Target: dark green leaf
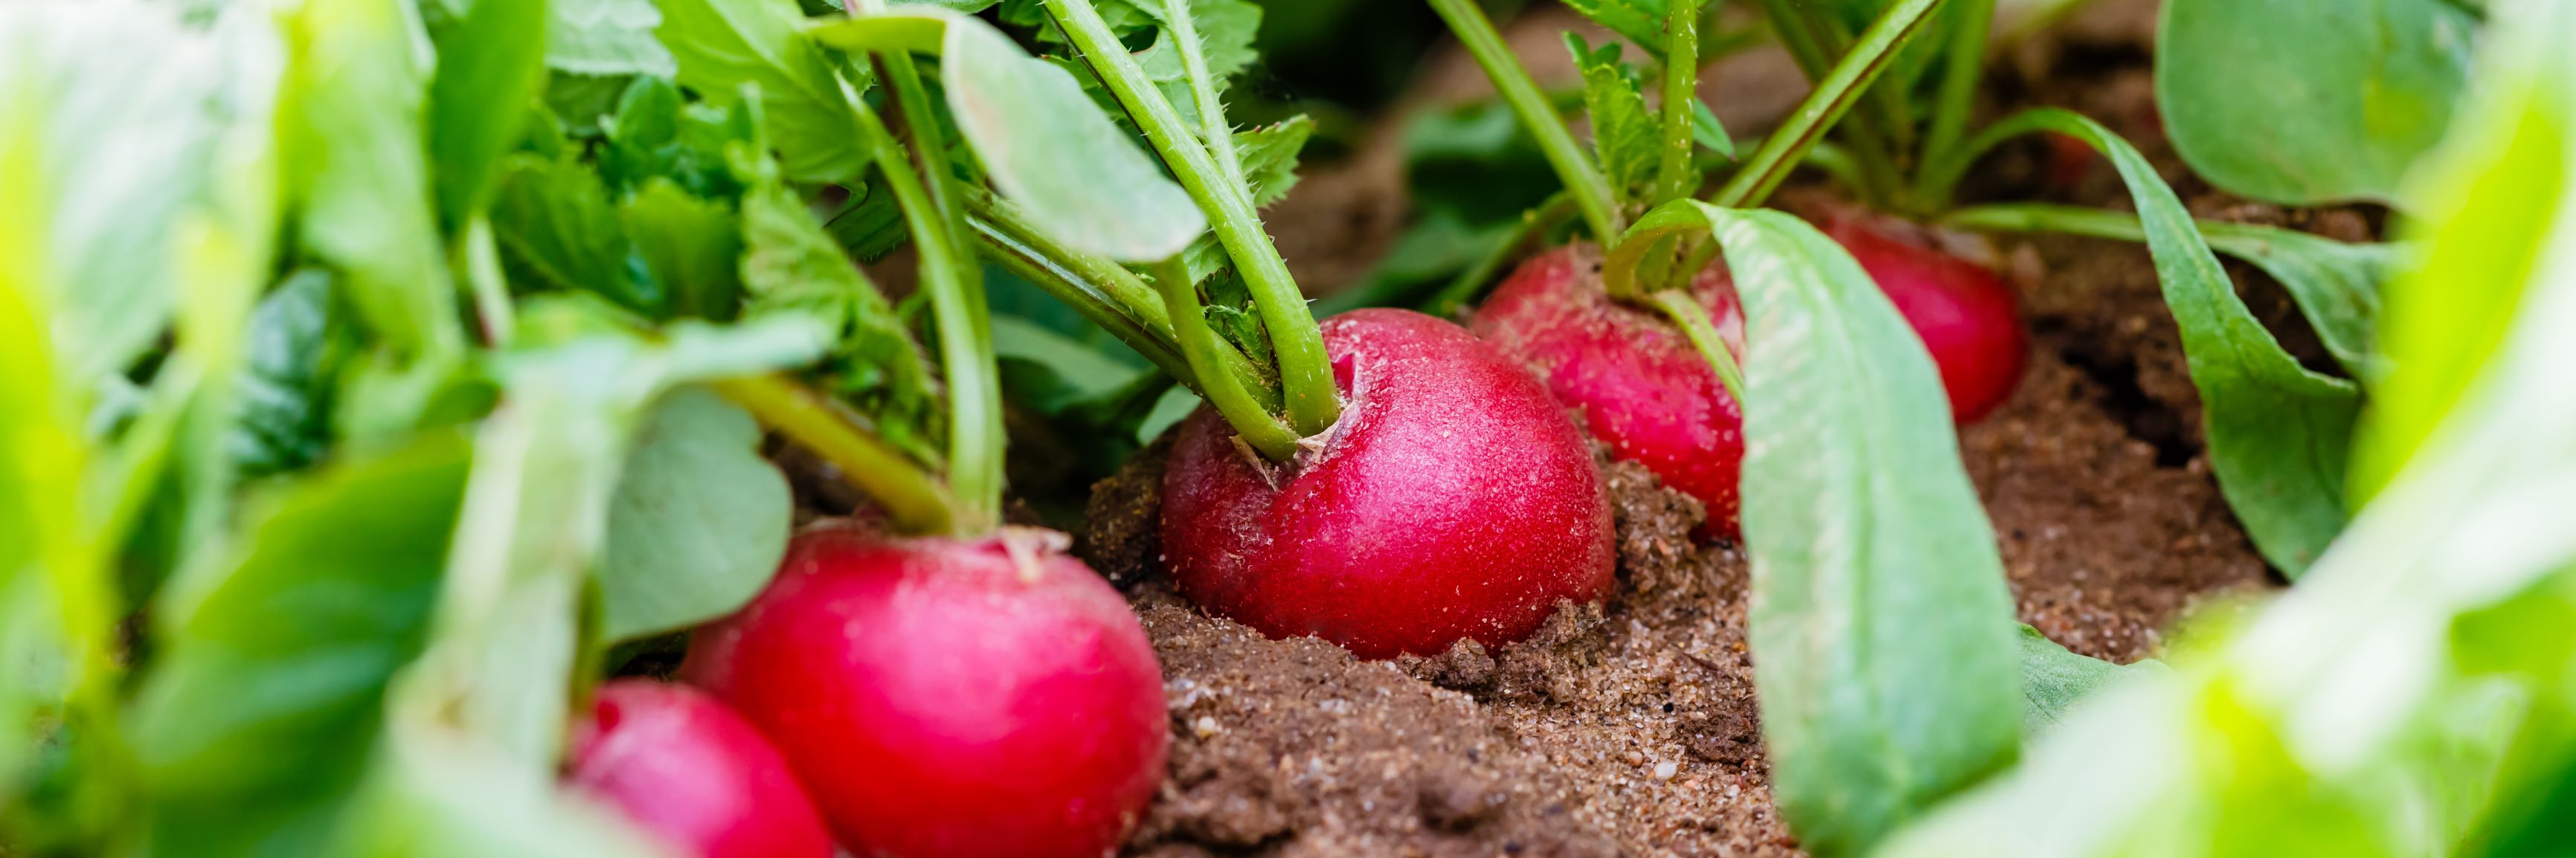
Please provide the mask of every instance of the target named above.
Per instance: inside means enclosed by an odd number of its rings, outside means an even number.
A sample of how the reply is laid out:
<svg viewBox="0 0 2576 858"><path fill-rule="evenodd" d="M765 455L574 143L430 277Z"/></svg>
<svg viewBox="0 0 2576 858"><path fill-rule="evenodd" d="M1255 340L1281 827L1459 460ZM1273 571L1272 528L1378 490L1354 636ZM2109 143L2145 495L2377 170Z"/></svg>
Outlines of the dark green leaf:
<svg viewBox="0 0 2576 858"><path fill-rule="evenodd" d="M573 136L585 138L598 136L610 114L614 113L622 96L637 77L589 75L552 71L544 95L545 102L553 115ZM559 155L557 151L538 150L540 154ZM540 133L551 133L554 129L535 129Z"/></svg>
<svg viewBox="0 0 2576 858"><path fill-rule="evenodd" d="M427 125L439 203L445 226L452 232L490 203L502 156L518 143L521 123L529 114L526 104L538 95L545 79L545 44L547 3L524 0L477 0L454 25L439 34L437 71L430 84Z"/></svg>
<svg viewBox="0 0 2576 858"><path fill-rule="evenodd" d="M131 736L153 809L155 856L242 856L316 853L375 741L385 688L393 673L417 654L425 637L446 552L463 500L470 448L460 434L434 433L393 454L328 468L280 493L247 530L247 548L237 562L175 584L162 605L159 656L135 702Z"/></svg>
<svg viewBox="0 0 2576 858"><path fill-rule="evenodd" d="M738 256L743 245L736 214L722 204L693 196L672 181L655 177L620 205L619 214L627 236L666 296L665 313L670 316L689 316L725 322L735 316L740 293Z"/></svg>
<svg viewBox="0 0 2576 858"><path fill-rule="evenodd" d="M227 451L244 478L256 478L300 469L319 459L330 445L330 399L341 363L353 346L335 296L331 276L319 270L303 270L287 278L255 310L244 342L244 360L235 392L238 411L226 442Z"/></svg>
<svg viewBox="0 0 2576 858"><path fill-rule="evenodd" d="M2201 395L2209 458L2222 490L2253 543L2271 563L2295 580L2324 550L2346 523L2343 486L2360 399L2356 386L2302 368L2247 309L2176 195L2134 148L2090 119L2058 110L2028 114L2031 124L2087 141L2111 160L2126 182L2141 217L2167 305L2178 323L2193 380Z"/></svg>
<svg viewBox="0 0 2576 858"><path fill-rule="evenodd" d="M600 573L603 637L617 641L681 628L733 613L768 583L786 549L793 503L784 476L758 453L763 433L748 414L703 389L684 388L667 395L646 418L624 468L609 512L607 541Z"/></svg>
<svg viewBox="0 0 2576 858"><path fill-rule="evenodd" d="M677 72L673 56L654 35L663 18L652 0L550 0L551 24L547 29L546 61L552 69L578 74L603 76L646 75L669 77ZM566 116L579 122L580 117Z"/></svg>
<svg viewBox="0 0 2576 858"><path fill-rule="evenodd" d="M734 143L755 144L760 136L748 105L736 104L729 109L685 103L678 88L662 78L637 78L618 101L616 111L605 127L609 143L599 153L601 175L617 193L630 193L652 178L670 179L693 196L730 200L740 194L740 185L732 174L726 152Z"/></svg>
<svg viewBox="0 0 2576 858"><path fill-rule="evenodd" d="M2024 701L2023 734L2035 739L2060 724L2069 709L2088 695L2135 672L2167 672L2162 663L2151 660L2121 665L2073 653L2027 625L2022 625L2019 637Z"/></svg>
<svg viewBox="0 0 2576 858"><path fill-rule="evenodd" d="M2465 86L2480 27L2472 14L2438 0L2342 0L2338 2L2246 2L2242 0L2172 0L2163 8L2156 57L2158 104L2176 149L2199 175L2236 194L2295 206L2356 199L2392 202L2415 159L2441 140L2455 103Z"/></svg>
<svg viewBox="0 0 2576 858"><path fill-rule="evenodd" d="M935 460L941 437L939 395L929 362L892 306L816 221L805 204L792 191L773 181L757 182L743 197L742 217L746 251L740 263L746 318L790 316L814 320L826 326L833 337L833 388L874 419L885 440L926 461Z"/></svg>
<svg viewBox="0 0 2576 858"><path fill-rule="evenodd" d="M863 194L826 224L826 229L840 242L850 255L862 261L873 263L909 240L910 235L901 210L892 194L872 184L856 188Z"/></svg>
<svg viewBox="0 0 2576 858"><path fill-rule="evenodd" d="M1637 191L1652 182L1660 163L1660 126L1650 114L1641 93L1642 82L1632 67L1619 61L1620 43L1608 42L1596 50L1589 47L1579 35L1566 33L1566 43L1585 79L1584 102L1591 125L1594 153L1603 173L1623 202L1635 200Z"/></svg>
<svg viewBox="0 0 2576 858"><path fill-rule="evenodd" d="M662 0L663 20L656 33L677 59L679 81L719 106L739 99L745 84L755 84L768 138L781 155L788 179L801 181L840 181L856 176L868 160L857 131L857 114L841 90L830 59L804 31L804 17L793 0Z"/></svg>
<svg viewBox="0 0 2576 858"><path fill-rule="evenodd" d="M1235 143L1256 206L1267 206L1285 197L1297 181L1296 169L1299 155L1314 129L1314 122L1303 113L1282 122L1236 132Z"/></svg>
<svg viewBox="0 0 2576 858"><path fill-rule="evenodd" d="M1706 227L1721 243L1747 312L1743 534L1753 568L1749 618L1763 726L1779 805L1805 848L1820 856L1858 854L1922 810L2012 762L2024 709L2012 604L1992 531L1962 463L1936 369L1911 329L1848 253L1801 220L1772 210L1729 210L1683 200L1658 209L1633 227L1621 246L1648 247L1654 238Z"/></svg>
<svg viewBox="0 0 2576 858"><path fill-rule="evenodd" d="M2395 244L2350 244L2296 231L2203 219L2195 225L2213 250L2239 258L2262 268L2289 291L2329 352L2355 377L2366 377L2370 370L2382 286L2402 264L2407 249ZM2143 242L2144 230L2135 215L2094 209L2036 204L2008 204L1960 210L1945 218L1945 223L1966 228L2061 232Z"/></svg>

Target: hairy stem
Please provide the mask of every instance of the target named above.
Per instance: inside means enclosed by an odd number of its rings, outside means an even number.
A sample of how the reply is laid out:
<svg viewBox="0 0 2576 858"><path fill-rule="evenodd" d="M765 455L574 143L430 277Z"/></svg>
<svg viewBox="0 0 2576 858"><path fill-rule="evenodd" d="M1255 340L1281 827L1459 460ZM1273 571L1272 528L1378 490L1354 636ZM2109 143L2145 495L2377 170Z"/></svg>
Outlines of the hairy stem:
<svg viewBox="0 0 2576 858"><path fill-rule="evenodd" d="M1087 0L1043 0L1050 15L1146 135L1150 143L1204 212L1247 286L1271 338L1281 380L1287 421L1301 436L1320 433L1339 419L1341 405L1320 330L1246 193L1224 178L1208 153ZM1237 423L1238 431L1260 431ZM1184 320L1173 319L1177 330Z"/></svg>
<svg viewBox="0 0 2576 858"><path fill-rule="evenodd" d="M1218 366L1219 350L1227 347L1206 322L1195 284L1188 276L1185 263L1178 255L1156 266L1155 279L1177 333L1182 350L1204 385L1200 393L1236 429L1240 438L1266 459L1283 462L1295 454L1299 435L1270 414L1233 375Z"/></svg>
<svg viewBox="0 0 2576 858"><path fill-rule="evenodd" d="M959 514L948 491L909 458L881 440L829 398L782 377L772 375L738 378L714 383L714 389L767 425L833 464L845 480L882 506L900 529L912 533L951 533Z"/></svg>
<svg viewBox="0 0 2576 858"><path fill-rule="evenodd" d="M1851 108L1892 61L1900 48L1922 30L1941 0L1898 0L1862 34L1853 50L1839 61L1783 126L1765 139L1764 144L1710 201L1732 209L1757 205L1782 183L1806 152Z"/></svg>
<svg viewBox="0 0 2576 858"><path fill-rule="evenodd" d="M1004 441L997 369L981 294L979 274L919 171L876 113L842 80L841 86L858 119L857 130L906 218L919 257L920 289L930 297L950 409L949 482L957 503L951 528L962 534L980 533L998 523L1003 481L1001 453Z"/></svg>
<svg viewBox="0 0 2576 858"><path fill-rule="evenodd" d="M1522 66L1474 0L1431 0L1431 4L1486 74L1496 90L1538 142L1543 153L1574 200L1596 240L1606 246L1615 242L1624 228L1611 187L1589 155L1574 138L1550 100Z"/></svg>
<svg viewBox="0 0 2576 858"><path fill-rule="evenodd" d="M1189 80L1192 96L1201 124L1201 136L1211 155L1215 165L1229 188L1249 196L1250 190L1234 143L1231 125L1225 118L1224 108L1215 88L1215 80L1208 70L1201 41L1197 35L1188 0L1165 0L1167 21L1176 40L1184 74Z"/></svg>
<svg viewBox="0 0 2576 858"><path fill-rule="evenodd" d="M1667 22L1668 37L1662 100L1662 149L1656 193L1651 197L1654 205L1695 195L1700 177L1693 167L1694 144L1692 133L1694 103L1698 80L1698 39L1699 0L1670 0Z"/></svg>

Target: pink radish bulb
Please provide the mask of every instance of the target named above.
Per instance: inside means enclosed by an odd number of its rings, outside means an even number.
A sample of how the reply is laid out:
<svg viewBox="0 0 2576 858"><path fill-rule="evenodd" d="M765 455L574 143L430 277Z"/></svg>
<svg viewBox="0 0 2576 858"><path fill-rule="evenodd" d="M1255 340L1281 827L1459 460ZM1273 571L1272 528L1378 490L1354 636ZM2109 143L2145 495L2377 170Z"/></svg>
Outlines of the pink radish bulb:
<svg viewBox="0 0 2576 858"><path fill-rule="evenodd" d="M575 727L567 781L574 789L610 802L641 827L693 858L830 858L835 850L818 813L776 749L749 723L720 702L690 687L640 680L620 680L598 688L589 720Z"/></svg>
<svg viewBox="0 0 2576 858"><path fill-rule="evenodd" d="M893 538L851 527L826 527L797 537L774 583L740 613L698 632L681 670L685 678L724 698L775 742L807 785L839 841L855 855L895 858L1095 858L1114 848L1155 791L1165 767L1167 720L1159 664L1136 617L1117 593L1082 563L1061 553L1060 535L1013 529L980 539Z"/></svg>
<svg viewBox="0 0 2576 858"><path fill-rule="evenodd" d="M2020 318L2015 293L1993 270L1939 250L1918 226L1850 212L1839 212L1824 217L1819 228L1851 253L1919 335L1937 366L1957 422L1965 424L1980 420L2008 401L2028 362L2029 338Z"/></svg>
<svg viewBox="0 0 2576 858"><path fill-rule="evenodd" d="M1505 354L1529 367L1561 401L1582 411L1591 432L1619 458L1643 463L1670 487L1699 499L1707 507L1710 531L1729 536L1738 531L1738 476L1743 454L1742 413L1707 362L1678 328L1657 312L1611 300L1601 280L1599 253L1586 244L1558 248L1530 259L1488 297L1471 320L1471 329ZM1732 287L1721 266L1699 274L1690 288L1739 355L1744 322Z"/></svg>
<svg viewBox="0 0 2576 858"><path fill-rule="evenodd" d="M1321 324L1346 404L1339 423L1288 464L1261 463L1234 441L1234 431L1207 408L1182 423L1166 473L1161 531L1166 560L1181 591L1199 605L1275 637L1316 635L1366 658L1439 653L1463 638L1496 647L1531 635L1562 600L1590 601L1603 596L1613 579L1612 526L1605 490L1585 443L1560 406L1527 372L1454 324L1409 311L1374 309L1341 314Z"/></svg>

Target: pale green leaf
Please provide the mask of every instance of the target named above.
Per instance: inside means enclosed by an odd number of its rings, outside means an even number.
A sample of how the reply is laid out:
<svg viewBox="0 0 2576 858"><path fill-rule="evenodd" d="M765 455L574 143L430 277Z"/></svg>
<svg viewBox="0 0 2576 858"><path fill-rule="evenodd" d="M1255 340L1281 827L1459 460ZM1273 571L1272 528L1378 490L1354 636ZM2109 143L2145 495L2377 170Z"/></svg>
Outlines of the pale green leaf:
<svg viewBox="0 0 2576 858"><path fill-rule="evenodd" d="M656 33L677 59L679 82L720 105L739 98L745 84L755 85L769 142L779 151L788 179L832 183L857 176L868 160L857 130L857 114L841 90L830 58L804 31L804 17L794 0L661 0L663 19Z"/></svg>
<svg viewBox="0 0 2576 858"><path fill-rule="evenodd" d="M577 74L601 76L643 75L669 77L678 72L672 53L654 36L663 16L652 0L549 0L551 22L547 30L546 60L551 68Z"/></svg>
<svg viewBox="0 0 2576 858"><path fill-rule="evenodd" d="M2345 200L2396 201L2401 180L2418 156L2440 141L2466 80L2479 26L2472 15L2441 0L2341 0L2337 2L2291 2L2287 0L2172 0L2164 4L2156 45L2157 94L2165 127L2176 148L2197 174L2233 193L2294 206Z"/></svg>
<svg viewBox="0 0 2576 858"><path fill-rule="evenodd" d="M2036 738L2062 724L2070 709L2104 687L2138 672L2168 672L2162 664L2150 659L2125 666L2073 653L2025 624L2019 637L2024 704L2023 731L2026 738Z"/></svg>
<svg viewBox="0 0 2576 858"><path fill-rule="evenodd" d="M667 395L646 418L619 480L611 508L601 576L603 637L615 641L687 627L732 613L756 595L769 581L786 549L794 505L784 476L758 453L764 433L748 414L703 389L684 388Z"/></svg>

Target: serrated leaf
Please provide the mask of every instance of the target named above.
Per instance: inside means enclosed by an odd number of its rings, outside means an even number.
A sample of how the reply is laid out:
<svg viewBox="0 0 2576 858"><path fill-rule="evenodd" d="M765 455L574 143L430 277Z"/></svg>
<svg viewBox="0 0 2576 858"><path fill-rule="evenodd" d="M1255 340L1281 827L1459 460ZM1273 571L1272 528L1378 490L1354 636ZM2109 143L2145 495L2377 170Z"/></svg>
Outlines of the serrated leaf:
<svg viewBox="0 0 2576 858"><path fill-rule="evenodd" d="M936 461L943 424L937 384L930 363L895 310L791 191L773 181L758 183L744 194L741 213L745 252L740 261L746 318L795 316L826 324L833 337L832 389L875 420L881 437L923 461Z"/></svg>
<svg viewBox="0 0 2576 858"><path fill-rule="evenodd" d="M319 854L377 736L385 689L394 672L416 655L426 637L446 549L462 504L471 448L462 435L435 432L396 452L325 469L277 494L248 528L243 554L207 580L183 581L163 599L156 659L134 704L133 747L151 798L155 856L251 856L263 854Z"/></svg>
<svg viewBox="0 0 2576 858"><path fill-rule="evenodd" d="M672 53L654 36L663 19L653 0L550 0L551 20L547 32L546 60L550 68L577 74L606 76L643 75L670 77L678 72Z"/></svg>
<svg viewBox="0 0 2576 858"><path fill-rule="evenodd" d="M603 182L589 164L518 154L506 158L500 194L492 213L495 236L515 282L528 286L587 291L604 296L638 312L652 314L664 301L658 287L629 268L633 250Z"/></svg>
<svg viewBox="0 0 2576 858"><path fill-rule="evenodd" d="M843 95L829 59L805 32L805 18L793 0L662 0L663 21L655 33L677 60L677 80L718 106L739 99L745 84L756 85L761 114L770 143L779 151L788 179L832 183L856 176L868 161L858 133L856 112Z"/></svg>
<svg viewBox="0 0 2576 858"><path fill-rule="evenodd" d="M736 214L721 203L694 196L669 179L655 177L619 205L619 217L629 240L666 298L660 308L662 317L687 316L725 322L735 316L740 294L738 256L743 245Z"/></svg>
<svg viewBox="0 0 2576 858"><path fill-rule="evenodd" d="M1579 35L1567 32L1565 42L1585 80L1584 101L1592 132L1595 157L1604 174L1623 202L1636 200L1639 190L1652 182L1660 165L1660 127L1647 107L1641 93L1642 83L1632 67L1619 61L1621 47L1614 41L1594 50Z"/></svg>
<svg viewBox="0 0 2576 858"><path fill-rule="evenodd" d="M1667 42L1666 23L1669 16L1669 7L1666 0L1566 0L1567 7L1634 43L1659 60Z"/></svg>
<svg viewBox="0 0 2576 858"><path fill-rule="evenodd" d="M645 419L611 502L601 575L603 637L613 642L686 627L732 613L755 596L775 573L788 541L794 503L783 475L758 453L764 432L748 414L706 390L685 387L666 396Z"/></svg>
<svg viewBox="0 0 2576 858"><path fill-rule="evenodd" d="M625 90L603 128L608 144L598 152L599 171L613 190L626 194L653 177L675 181L690 194L711 199L731 199L741 193L741 186L732 173L726 150L736 143L755 143L760 137L749 106L737 103L726 108L686 103L676 85L660 78L640 77Z"/></svg>
<svg viewBox="0 0 2576 858"><path fill-rule="evenodd" d="M1302 113L1281 122L1236 132L1235 144L1256 207L1264 207L1283 199L1296 184L1299 155L1314 131L1313 119Z"/></svg>
<svg viewBox="0 0 2576 858"><path fill-rule="evenodd" d="M1258 59L1254 45L1262 19L1262 8L1244 0L1189 0L1190 22L1199 37L1203 61L1220 94L1227 81ZM1148 77L1159 82L1186 81L1186 73L1161 0L1145 0L1137 7L1161 26L1154 43L1134 55Z"/></svg>

